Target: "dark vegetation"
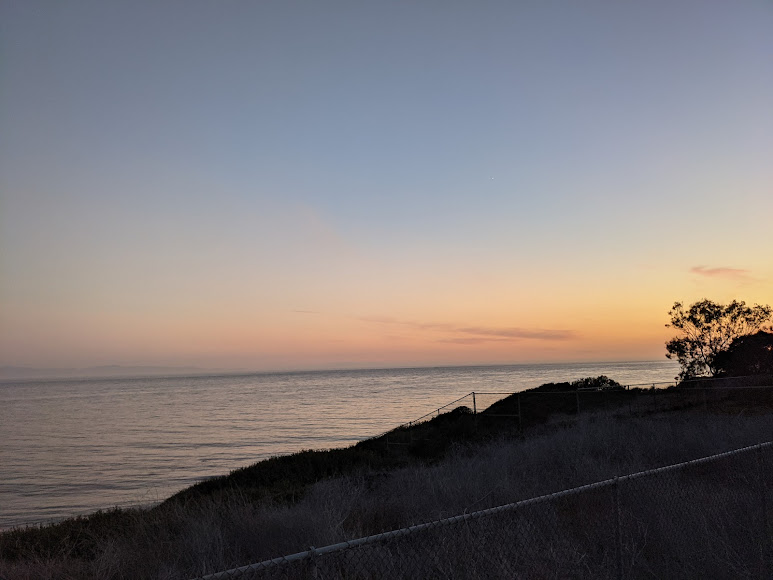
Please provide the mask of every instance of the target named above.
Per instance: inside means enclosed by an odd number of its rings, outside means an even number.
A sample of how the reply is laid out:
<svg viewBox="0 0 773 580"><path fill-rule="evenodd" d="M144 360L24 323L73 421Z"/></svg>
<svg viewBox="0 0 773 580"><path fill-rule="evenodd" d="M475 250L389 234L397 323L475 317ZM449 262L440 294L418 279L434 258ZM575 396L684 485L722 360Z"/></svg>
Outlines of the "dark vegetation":
<svg viewBox="0 0 773 580"><path fill-rule="evenodd" d="M726 351L721 352L714 358L718 376L725 377L734 377L750 375L773 375L773 333L760 330L754 334L735 338Z"/></svg>
<svg viewBox="0 0 773 580"><path fill-rule="evenodd" d="M676 329L680 334L666 343L667 358L677 360L682 368L679 377L682 380L705 376L718 376L725 370L722 365L727 365L727 352L745 348L734 342L748 337L763 328L764 324L773 317L773 309L768 305L747 306L745 302L734 300L726 306L704 298L686 309L681 302L675 302L669 313L671 323L665 326ZM736 375L759 374L750 367L741 365L733 367ZM740 362L740 357L734 358Z"/></svg>

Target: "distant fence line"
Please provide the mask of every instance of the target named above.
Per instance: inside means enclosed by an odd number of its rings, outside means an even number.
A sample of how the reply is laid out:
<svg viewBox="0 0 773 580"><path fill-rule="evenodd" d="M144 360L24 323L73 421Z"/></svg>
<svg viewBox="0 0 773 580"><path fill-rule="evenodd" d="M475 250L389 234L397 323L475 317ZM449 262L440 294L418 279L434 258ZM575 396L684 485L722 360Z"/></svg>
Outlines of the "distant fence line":
<svg viewBox="0 0 773 580"><path fill-rule="evenodd" d="M472 391L418 418L403 424L398 427L411 426L429 418L439 415L441 411L467 399L471 400L473 413L478 413L476 396L485 395L510 396L525 393L540 395L573 395L577 393L587 393L610 392L635 389L659 389L663 390L674 387L689 389L704 388L712 390L726 388L730 389L741 388L769 388L773 385L751 385L721 386L725 383L737 382L744 382L765 380L770 381L773 377L766 375L751 375L742 377L698 377L681 382L677 380L641 383L626 384L619 387L592 388L582 387L577 389L564 391L540 391L530 388L517 391ZM708 384L712 386L702 386Z"/></svg>
<svg viewBox="0 0 773 580"><path fill-rule="evenodd" d="M752 375L743 377L701 377L681 382L676 381L666 381L628 384L618 387L586 388L558 391L541 391L533 389L526 389L518 391L472 391L413 420L407 422L373 437L378 438L404 428L410 428L439 416L446 410L456 408L462 402L470 402L467 406L474 414L485 413L487 417L505 417L518 418L522 424L525 418L520 408L520 396L557 397L574 398L573 412L577 414L584 410L583 400L595 399L596 404L590 407L598 411L600 401L612 402L615 396L628 392L635 391L640 394L651 394L655 393L672 395L682 403L689 399L706 406L717 401L709 393L734 392L762 389L769 390L773 388L773 375ZM494 413L486 410L490 405L481 405L481 397L507 397L516 395L516 413ZM629 411L639 410L630 406ZM667 410L669 406L664 406L661 410Z"/></svg>
<svg viewBox="0 0 773 580"><path fill-rule="evenodd" d="M529 499L334 544L199 577L195 580L218 580L234 578L395 578L440 577L448 578L562 576L623 579L656 573L671 577L726 577L773 578L773 536L768 505L773 475L773 442L766 442L702 458L629 474ZM715 467L708 476L701 468L705 465ZM662 550L674 550L672 562Z"/></svg>

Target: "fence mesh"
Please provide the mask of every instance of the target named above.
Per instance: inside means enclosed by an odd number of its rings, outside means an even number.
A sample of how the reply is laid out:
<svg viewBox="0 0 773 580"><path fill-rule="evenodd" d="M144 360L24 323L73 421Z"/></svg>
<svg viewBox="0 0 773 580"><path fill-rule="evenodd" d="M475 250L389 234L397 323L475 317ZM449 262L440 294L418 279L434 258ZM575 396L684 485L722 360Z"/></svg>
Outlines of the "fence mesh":
<svg viewBox="0 0 773 580"><path fill-rule="evenodd" d="M633 474L527 500L308 551L203 577L209 579L286 579L315 578L376 580L381 579L436 578L450 579L485 578L773 578L773 536L770 519L770 501L773 484L773 443L762 444L679 464Z"/></svg>

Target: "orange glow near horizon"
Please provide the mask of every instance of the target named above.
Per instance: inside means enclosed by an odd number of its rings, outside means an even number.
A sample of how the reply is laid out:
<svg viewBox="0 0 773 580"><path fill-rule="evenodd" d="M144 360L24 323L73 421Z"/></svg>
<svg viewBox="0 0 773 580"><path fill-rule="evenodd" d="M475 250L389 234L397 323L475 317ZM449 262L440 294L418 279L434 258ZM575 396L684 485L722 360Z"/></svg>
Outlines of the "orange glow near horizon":
<svg viewBox="0 0 773 580"><path fill-rule="evenodd" d="M629 294L623 299L577 291L576 298L589 303L563 301L554 307L552 292L540 303L531 296L529 309L517 302L509 307L484 299L477 302L467 299L467 307L446 311L447 306L425 302L413 307L403 306L399 316L309 310L263 311L237 303L202 308L195 314L173 308L150 317L104 312L87 316L77 312L55 318L41 311L37 314L39 322L18 333L13 344L4 344L4 351L23 360L24 349L54 343L58 348L47 356L48 366L104 364L135 364L184 365L252 370L270 370L380 366L404 366L634 360L661 360L665 353L664 344L671 334L665 326L670 302L658 297L656 304L647 304L641 296ZM71 335L70 329L77 324L80 334Z"/></svg>

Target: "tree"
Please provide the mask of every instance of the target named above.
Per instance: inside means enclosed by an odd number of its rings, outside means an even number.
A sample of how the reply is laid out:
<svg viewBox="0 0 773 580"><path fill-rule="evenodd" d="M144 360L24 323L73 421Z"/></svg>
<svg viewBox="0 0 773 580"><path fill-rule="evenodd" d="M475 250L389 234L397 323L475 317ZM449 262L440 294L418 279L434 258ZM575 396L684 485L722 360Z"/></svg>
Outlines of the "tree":
<svg viewBox="0 0 773 580"><path fill-rule="evenodd" d="M728 349L718 354L714 361L719 375L726 376L773 375L773 333L760 330L755 334L743 336L734 339Z"/></svg>
<svg viewBox="0 0 773 580"><path fill-rule="evenodd" d="M681 334L666 343L667 358L678 360L682 368L678 378L683 380L701 376L716 376L718 372L715 359L722 352L727 350L735 339L757 332L773 313L773 309L767 305L755 305L749 308L744 301L733 301L727 305L718 304L706 298L693 304L686 311L681 302L675 302L669 313L671 322L665 326L679 330Z"/></svg>

